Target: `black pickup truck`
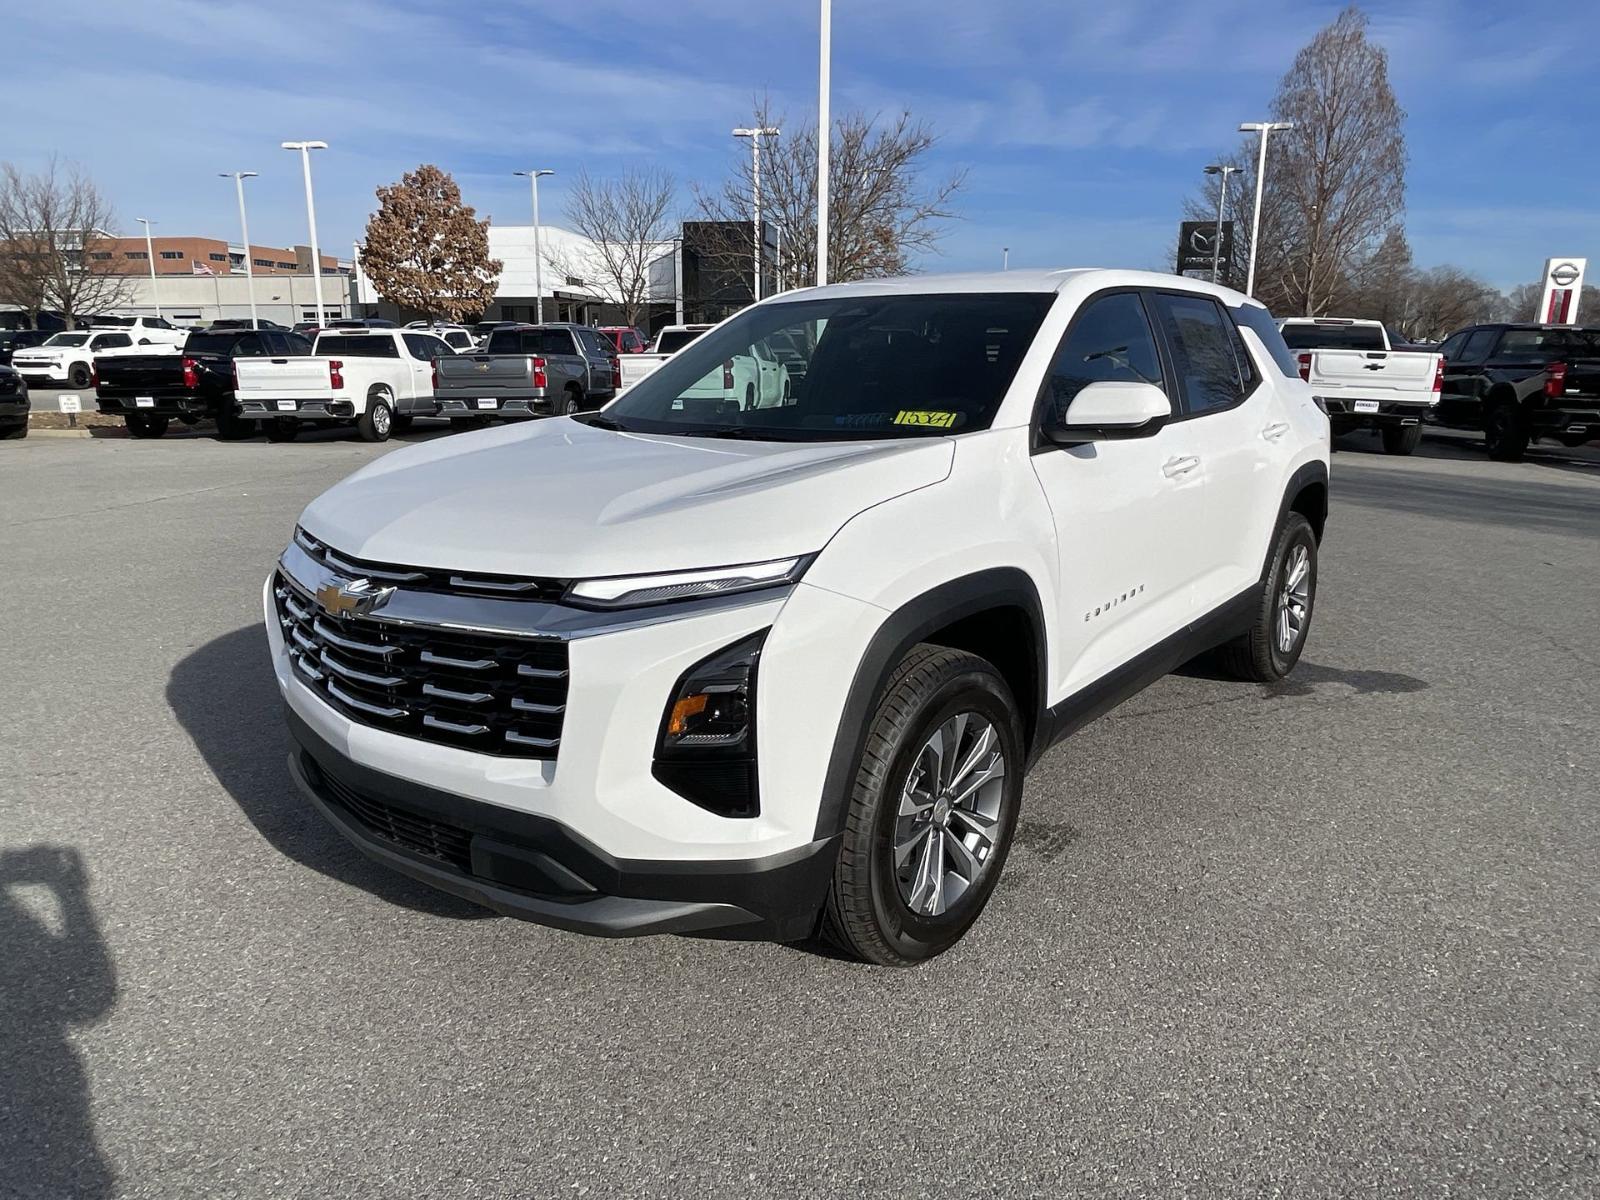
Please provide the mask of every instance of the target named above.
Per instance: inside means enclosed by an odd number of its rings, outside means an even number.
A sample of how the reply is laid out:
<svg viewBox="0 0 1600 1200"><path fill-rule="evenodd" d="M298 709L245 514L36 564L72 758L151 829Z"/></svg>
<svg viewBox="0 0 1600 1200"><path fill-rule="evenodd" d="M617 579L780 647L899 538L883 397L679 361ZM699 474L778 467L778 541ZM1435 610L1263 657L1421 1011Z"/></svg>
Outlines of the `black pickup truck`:
<svg viewBox="0 0 1600 1200"><path fill-rule="evenodd" d="M1445 360L1441 396L1433 420L1442 426L1483 431L1489 456L1500 461L1519 461L1531 440L1548 437L1572 448L1600 437L1600 327L1511 323L1477 325L1454 333L1437 348Z"/></svg>
<svg viewBox="0 0 1600 1200"><path fill-rule="evenodd" d="M190 425L208 416L216 421L219 436L225 439L248 437L258 432L258 424L240 419L236 411L234 360L240 357L278 357L310 355L313 344L307 339L284 329L233 329L190 333L180 354L103 357L96 362L96 398L100 413L122 416L134 437L160 437L174 417Z"/></svg>

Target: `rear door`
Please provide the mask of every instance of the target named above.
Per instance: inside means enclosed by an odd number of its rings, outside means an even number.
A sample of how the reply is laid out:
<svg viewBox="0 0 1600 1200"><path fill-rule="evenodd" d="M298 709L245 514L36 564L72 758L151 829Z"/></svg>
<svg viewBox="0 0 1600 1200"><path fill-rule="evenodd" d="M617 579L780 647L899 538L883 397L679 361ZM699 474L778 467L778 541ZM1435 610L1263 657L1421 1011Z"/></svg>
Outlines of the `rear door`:
<svg viewBox="0 0 1600 1200"><path fill-rule="evenodd" d="M400 401L402 411L410 412L420 408L432 409L434 394L433 378L434 360L450 350L441 340L430 335L408 332L401 335L407 355L406 360L409 370L409 393Z"/></svg>
<svg viewBox="0 0 1600 1200"><path fill-rule="evenodd" d="M531 353L535 353L546 359L550 395L558 396L568 383L576 383L579 388L585 391L589 389L588 355L582 350L572 331L564 328L544 328L530 333L525 340L525 345Z"/></svg>
<svg viewBox="0 0 1600 1200"><path fill-rule="evenodd" d="M620 353L609 337L594 329L581 329L576 331L579 342L585 351L589 377L586 391L603 395L614 391L614 377L613 364L620 358Z"/></svg>

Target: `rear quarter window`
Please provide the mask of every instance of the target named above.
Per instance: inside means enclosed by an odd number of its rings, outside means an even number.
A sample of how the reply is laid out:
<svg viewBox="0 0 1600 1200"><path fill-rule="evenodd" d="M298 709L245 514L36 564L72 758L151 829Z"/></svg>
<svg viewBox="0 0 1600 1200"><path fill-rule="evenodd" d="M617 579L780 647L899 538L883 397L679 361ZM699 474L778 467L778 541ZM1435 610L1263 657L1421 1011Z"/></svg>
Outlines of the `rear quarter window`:
<svg viewBox="0 0 1600 1200"><path fill-rule="evenodd" d="M1230 314L1241 329L1248 329L1255 334L1275 366L1282 375L1289 378L1298 378L1298 364L1272 318L1266 309L1256 305L1246 304L1229 309Z"/></svg>
<svg viewBox="0 0 1600 1200"><path fill-rule="evenodd" d="M399 354L395 339L391 336L331 335L320 337L315 348L319 356L368 357L379 358L398 358Z"/></svg>

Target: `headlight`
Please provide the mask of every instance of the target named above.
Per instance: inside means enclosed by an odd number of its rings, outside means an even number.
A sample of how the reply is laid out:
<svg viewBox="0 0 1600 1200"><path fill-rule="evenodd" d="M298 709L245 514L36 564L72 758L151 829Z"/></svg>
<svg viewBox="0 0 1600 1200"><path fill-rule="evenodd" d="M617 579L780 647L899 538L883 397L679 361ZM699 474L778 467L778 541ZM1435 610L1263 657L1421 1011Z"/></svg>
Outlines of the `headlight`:
<svg viewBox="0 0 1600 1200"><path fill-rule="evenodd" d="M581 607L600 608L621 608L748 591L792 583L798 580L814 556L808 555L764 562L692 571L580 580L569 586L565 599Z"/></svg>
<svg viewBox="0 0 1600 1200"><path fill-rule="evenodd" d="M663 784L697 805L726 817L751 817L759 811L755 749L755 690L757 665L766 634L765 630L734 643L694 665L679 679L664 714L652 773Z"/></svg>

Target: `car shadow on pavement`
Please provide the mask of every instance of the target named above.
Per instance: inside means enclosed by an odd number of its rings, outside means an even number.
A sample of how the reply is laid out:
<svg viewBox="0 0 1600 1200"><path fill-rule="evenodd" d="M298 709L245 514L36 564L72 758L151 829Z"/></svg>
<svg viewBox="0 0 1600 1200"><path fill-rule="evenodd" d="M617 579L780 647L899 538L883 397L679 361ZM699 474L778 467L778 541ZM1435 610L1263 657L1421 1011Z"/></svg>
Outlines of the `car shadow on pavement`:
<svg viewBox="0 0 1600 1200"><path fill-rule="evenodd" d="M492 911L427 887L370 861L340 836L298 791L285 766L291 745L263 630L251 625L215 639L181 660L171 672L166 694L169 706L204 758L209 769L267 842L278 852L338 882L363 889L382 900L436 916L465 919L494 917Z"/></svg>
<svg viewBox="0 0 1600 1200"><path fill-rule="evenodd" d="M1360 670L1336 668L1301 660L1289 676L1275 683L1261 686L1273 696L1309 696L1317 693L1322 684L1336 684L1351 688L1358 695L1389 694L1407 694L1425 690L1431 686L1428 682L1406 674L1379 670ZM1173 674L1193 678L1238 683L1239 678L1226 669L1215 651L1202 655L1179 667Z"/></svg>
<svg viewBox="0 0 1600 1200"><path fill-rule="evenodd" d="M76 849L44 845L0 850L0 1194L24 1196L94 1198L114 1195L115 1175L99 1150L92 1119L89 1078L81 1057L67 1035L70 1028L94 1024L111 1012L117 996L115 970L89 901L85 867Z"/></svg>

